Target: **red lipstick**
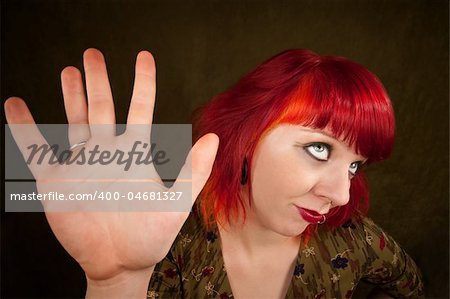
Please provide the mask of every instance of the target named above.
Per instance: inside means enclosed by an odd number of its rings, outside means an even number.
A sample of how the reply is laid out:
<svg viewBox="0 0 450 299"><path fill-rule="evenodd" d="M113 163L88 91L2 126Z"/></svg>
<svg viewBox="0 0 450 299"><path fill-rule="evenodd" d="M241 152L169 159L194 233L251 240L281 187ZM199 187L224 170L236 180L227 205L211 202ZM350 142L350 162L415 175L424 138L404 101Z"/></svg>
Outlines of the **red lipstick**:
<svg viewBox="0 0 450 299"><path fill-rule="evenodd" d="M297 207L299 213L304 220L311 223L317 223L323 220L323 216L315 211L310 210L303 208Z"/></svg>

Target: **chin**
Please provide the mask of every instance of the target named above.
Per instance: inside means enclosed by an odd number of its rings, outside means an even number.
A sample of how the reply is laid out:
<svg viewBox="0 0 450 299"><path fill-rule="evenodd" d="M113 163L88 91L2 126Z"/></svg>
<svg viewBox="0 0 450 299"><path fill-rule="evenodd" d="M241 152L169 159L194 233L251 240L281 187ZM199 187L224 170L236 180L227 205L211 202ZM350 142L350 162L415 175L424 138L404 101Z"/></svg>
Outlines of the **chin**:
<svg viewBox="0 0 450 299"><path fill-rule="evenodd" d="M296 223L286 227L280 232L279 233L284 236L289 237L296 237L300 235L305 231L309 224L310 223Z"/></svg>

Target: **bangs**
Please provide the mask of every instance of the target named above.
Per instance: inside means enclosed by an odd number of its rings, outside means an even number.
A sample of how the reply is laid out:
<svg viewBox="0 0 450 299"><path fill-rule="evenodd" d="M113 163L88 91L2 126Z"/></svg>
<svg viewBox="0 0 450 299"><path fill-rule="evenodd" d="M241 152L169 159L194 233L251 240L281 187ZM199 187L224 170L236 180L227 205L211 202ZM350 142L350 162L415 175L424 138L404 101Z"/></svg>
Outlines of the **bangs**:
<svg viewBox="0 0 450 299"><path fill-rule="evenodd" d="M289 96L285 98L283 105L284 109L280 117L275 123L279 124L284 123L297 124L317 129L329 129L335 138L343 141L355 149L356 153L368 158L367 163L386 159L392 151L394 143L395 120L392 105L381 83L377 77L357 64L334 57L334 61L328 64L326 58L320 63L304 74L297 86Z"/></svg>

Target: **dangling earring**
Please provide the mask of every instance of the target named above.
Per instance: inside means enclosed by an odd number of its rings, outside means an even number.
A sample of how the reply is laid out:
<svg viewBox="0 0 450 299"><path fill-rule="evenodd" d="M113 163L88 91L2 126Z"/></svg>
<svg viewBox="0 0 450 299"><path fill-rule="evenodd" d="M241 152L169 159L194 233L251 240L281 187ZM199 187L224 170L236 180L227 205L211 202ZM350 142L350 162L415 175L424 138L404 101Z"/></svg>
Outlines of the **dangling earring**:
<svg viewBox="0 0 450 299"><path fill-rule="evenodd" d="M241 185L245 185L247 183L248 175L248 165L247 158L244 158L241 174Z"/></svg>

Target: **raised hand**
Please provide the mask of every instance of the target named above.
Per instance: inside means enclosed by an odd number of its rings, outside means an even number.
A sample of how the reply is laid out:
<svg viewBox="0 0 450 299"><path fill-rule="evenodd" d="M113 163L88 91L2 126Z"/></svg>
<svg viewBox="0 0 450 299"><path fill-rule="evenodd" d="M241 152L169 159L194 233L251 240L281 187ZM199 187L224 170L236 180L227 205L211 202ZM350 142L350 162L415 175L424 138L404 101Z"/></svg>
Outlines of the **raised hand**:
<svg viewBox="0 0 450 299"><path fill-rule="evenodd" d="M155 264L163 259L188 216L189 212L128 212L124 211L106 212L86 212L79 210L68 212L54 212L50 204L45 203L46 216L53 232L62 245L84 270L90 285L100 289L92 290L91 294L108 295L108 289L115 289L115 296L132 295L136 292L121 293L134 278L142 274L148 279ZM115 115L112 95L103 54L95 49L87 49L84 54L84 67L86 80L87 100L85 95L80 71L74 67L67 67L61 72L61 77L65 108L69 125L69 141L75 152L98 145L109 150L120 149L125 150L130 148L130 143L138 135L144 139L150 137L155 99L156 83L155 63L151 53L144 51L140 52L137 57L133 92L127 120L127 130L120 136L115 135ZM95 182L95 177L101 177L103 170L92 170L96 166L80 165L44 165L33 162L28 166L36 179L38 192L47 192L53 188L59 188L62 193L71 191L84 192L102 191L131 188L127 191L139 192L141 187L123 185L124 178L140 177L142 171L156 179L145 186L145 191L165 192L185 190L182 183L177 180L171 189L167 189L161 182L157 173L152 164L145 167L132 169L124 175L120 168L112 166L107 168L108 182ZM216 134L206 134L192 148L180 173L185 174L192 172L191 206L203 187L210 174L219 142ZM24 101L13 97L5 101L5 111L8 124L27 124L27 130L11 128L13 136L23 155L27 155L27 147L31 144L47 144ZM54 181L63 181L74 176L79 180L75 183L65 183L55 187L46 183ZM134 129L138 127L148 128L148 132ZM141 284L145 285L145 278Z"/></svg>

